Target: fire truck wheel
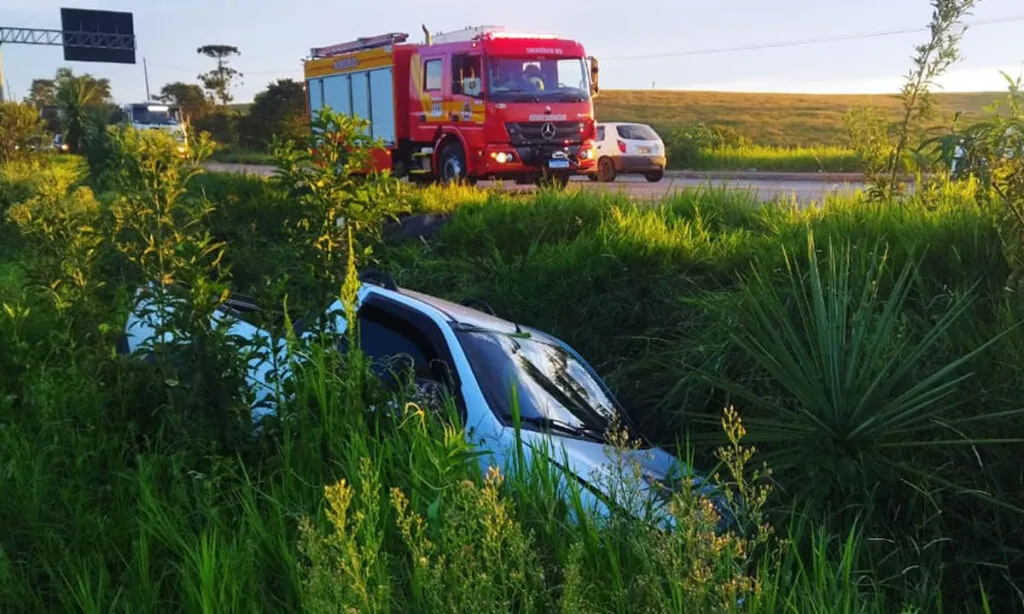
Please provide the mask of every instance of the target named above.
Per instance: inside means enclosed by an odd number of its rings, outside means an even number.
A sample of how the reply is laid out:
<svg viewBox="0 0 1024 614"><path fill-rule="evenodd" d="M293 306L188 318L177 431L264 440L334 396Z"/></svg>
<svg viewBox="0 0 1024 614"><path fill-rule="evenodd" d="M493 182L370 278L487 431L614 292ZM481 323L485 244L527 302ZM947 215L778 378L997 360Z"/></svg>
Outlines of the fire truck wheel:
<svg viewBox="0 0 1024 614"><path fill-rule="evenodd" d="M616 173L613 161L610 158L606 157L600 159L598 163L598 171L597 175L600 182L613 182L616 177Z"/></svg>
<svg viewBox="0 0 1024 614"><path fill-rule="evenodd" d="M461 146L458 142L453 141L445 146L440 155L439 162L440 179L442 184L449 184L461 182L466 179L466 165L465 156Z"/></svg>

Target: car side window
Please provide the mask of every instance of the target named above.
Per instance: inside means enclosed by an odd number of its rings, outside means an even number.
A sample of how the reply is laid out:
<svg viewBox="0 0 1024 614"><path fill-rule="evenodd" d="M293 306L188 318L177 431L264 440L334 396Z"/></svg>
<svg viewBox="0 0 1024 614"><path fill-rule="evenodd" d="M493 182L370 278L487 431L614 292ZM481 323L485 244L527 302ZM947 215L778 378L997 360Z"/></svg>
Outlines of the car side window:
<svg viewBox="0 0 1024 614"><path fill-rule="evenodd" d="M452 352L439 325L428 316L408 306L379 297L370 297L362 304L357 313L360 347L370 362L372 371L389 389L412 375L420 394L427 390L443 390L452 395L457 410L462 420L467 419L467 407L461 391L461 378L454 362ZM341 335L337 342L339 352L347 353L347 336Z"/></svg>
<svg viewBox="0 0 1024 614"><path fill-rule="evenodd" d="M374 306L366 305L360 309L358 317L361 349L373 361L375 371L384 376L390 370L400 371L403 365L394 364L404 356L408 365L410 361L416 377L431 378L432 373L431 362L437 359L438 353L422 330L400 317Z"/></svg>
<svg viewBox="0 0 1024 614"><path fill-rule="evenodd" d="M605 137L605 128L604 126L600 126L597 130L597 140L600 141L604 141Z"/></svg>

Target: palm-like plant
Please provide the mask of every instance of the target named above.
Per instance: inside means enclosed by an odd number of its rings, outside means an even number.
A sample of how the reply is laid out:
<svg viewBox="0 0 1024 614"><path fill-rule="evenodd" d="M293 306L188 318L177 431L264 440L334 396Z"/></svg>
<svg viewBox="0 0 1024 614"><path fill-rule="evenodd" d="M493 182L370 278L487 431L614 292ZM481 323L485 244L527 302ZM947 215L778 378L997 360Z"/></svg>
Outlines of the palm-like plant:
<svg viewBox="0 0 1024 614"><path fill-rule="evenodd" d="M780 279L756 267L731 306L731 342L769 379L768 389L758 389L722 382L715 382L745 398L752 410L746 420L751 440L766 448L768 462L794 491L804 501L830 501L843 508L870 490L894 486L922 469L906 462L916 451L949 442L950 431L960 432L950 395L969 374L963 369L972 358L996 340L992 339L957 358L942 361L936 357L951 326L966 313L972 299L969 293L952 299L938 321L927 323L915 317L907 305L918 271L913 261L892 275L886 273L884 250L860 250L856 257L848 245L841 249L829 244L823 264L811 236L808 242L809 264L805 272L787 253L785 271Z"/></svg>
<svg viewBox="0 0 1024 614"><path fill-rule="evenodd" d="M60 116L60 125L72 153L80 153L82 149L84 138L88 130L89 125L97 119L93 110L101 101L102 93L98 85L92 80L79 76L74 75L69 71L59 73L56 82L55 102Z"/></svg>

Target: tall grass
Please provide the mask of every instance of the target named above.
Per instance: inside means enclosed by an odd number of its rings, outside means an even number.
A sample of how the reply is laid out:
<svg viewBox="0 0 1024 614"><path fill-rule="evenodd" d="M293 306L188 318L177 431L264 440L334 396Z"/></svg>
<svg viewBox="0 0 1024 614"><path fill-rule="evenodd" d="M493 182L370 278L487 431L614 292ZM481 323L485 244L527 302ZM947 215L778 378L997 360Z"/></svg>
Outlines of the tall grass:
<svg viewBox="0 0 1024 614"><path fill-rule="evenodd" d="M760 171L801 172L860 172L862 168L859 160L852 150L843 146L778 147L759 145L741 145L700 150L694 170ZM668 165L672 168L679 168L670 157Z"/></svg>
<svg viewBox="0 0 1024 614"><path fill-rule="evenodd" d="M273 332L293 345L295 378L283 384L279 418L257 436L248 435L247 396L235 376L235 341L201 330L221 285L195 282L229 277L232 288L292 305L301 289L329 282L350 298L352 276L311 279L304 263L330 204L295 198L273 181L241 177L148 175L147 189L126 180L116 193L94 193L81 175L47 168L58 180L47 184L5 168L0 183L10 201L0 226L0 345L0 470L0 610L17 612L320 611L894 612L906 605L928 611L981 603L981 592L1004 613L1020 606L1009 587L1021 561L1019 458L995 439L1017 437L1014 376L1022 363L1017 314L1000 293L1007 270L991 212L952 188L922 190L915 201L889 208L848 199L809 211L762 206L752 197L716 190L686 192L657 207L630 202L625 195L542 192L535 196L434 189L403 195L416 210L452 213L450 224L435 239L406 245L374 245L370 254L408 286L449 297L480 296L509 318L541 327L571 342L610 379L648 435L669 445L691 437L707 441L691 451L694 461L768 513L743 524L760 530L719 535L704 500L678 496L673 507L681 530L667 534L623 514L601 523L558 491L557 467L539 462L527 472L482 473L452 408L432 406L405 387L384 390L358 352L341 355L329 330L313 342L298 344L285 322ZM976 375L947 389L957 415L932 414L937 432L957 428L969 446L900 446L872 459L900 461L911 485L890 482L892 519L861 505L857 519L823 514L792 494L794 485L840 480L843 467L782 465L769 482L750 467L773 448L763 429L765 402L782 403L793 390L728 335L730 307L744 296L772 307L772 294L741 277L755 264L786 307L814 297L786 267L787 251L805 271L816 256L806 248L811 233L820 245L832 240L870 264L864 245L887 244L891 263L877 279L883 297L900 288L895 331L910 338L934 328L926 357L911 364L911 378L954 362L1002 333L1004 337L963 366ZM199 370L158 355L152 363L114 354L131 290L152 269L149 234L184 237L181 251L157 242L170 268L159 269L200 286L177 325L205 342L193 349ZM167 182L179 181L161 219L149 215ZM721 380L763 393L742 403L726 395ZM912 279L883 274L921 257ZM213 262L200 246L224 243L223 259ZM841 342L819 354L840 365ZM133 155L151 163L154 152L136 142ZM956 295L973 286L976 297L966 309ZM819 253L824 271L843 262ZM950 309L965 315L936 328ZM784 348L807 341L798 329Z"/></svg>
<svg viewBox="0 0 1024 614"><path fill-rule="evenodd" d="M788 505L802 500L799 512L826 521L830 534L845 534L856 519L871 538L855 564L876 569L878 586L928 601L939 592L943 603L962 603L976 595L978 573L1005 608L1022 607L1013 576L1022 564L1021 499L1017 491L1020 462L1013 451L1021 440L1019 397L1014 391L1022 344L1019 311L1004 286L1011 273L999 236L999 210L973 202L966 185L930 185L900 203L871 204L857 196L833 198L822 207L803 209L757 203L753 198L717 189L685 193L655 206L633 202L626 195L542 194L532 201L498 195L469 195L447 227L430 241L392 247L384 261L403 283L456 299L472 296L486 299L503 317L539 325L569 341L608 375L647 436L670 444L686 429L700 451L721 436L709 428L719 407L734 400L751 409L750 433L779 463L778 521L791 515ZM845 494L829 495L837 485Z"/></svg>

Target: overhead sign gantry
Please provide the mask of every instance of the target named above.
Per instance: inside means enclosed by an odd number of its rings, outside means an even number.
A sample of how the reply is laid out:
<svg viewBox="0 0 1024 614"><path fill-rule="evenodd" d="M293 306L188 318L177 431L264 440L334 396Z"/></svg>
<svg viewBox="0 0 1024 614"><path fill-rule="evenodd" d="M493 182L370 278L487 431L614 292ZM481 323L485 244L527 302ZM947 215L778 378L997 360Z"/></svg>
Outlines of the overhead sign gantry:
<svg viewBox="0 0 1024 614"><path fill-rule="evenodd" d="M64 60L69 61L136 64L136 42L133 25L133 13L101 10L61 8L61 30L5 26L0 25L0 50L4 44L19 44L53 46L62 46ZM2 55L0 57L0 102L4 99L6 82L3 77Z"/></svg>

